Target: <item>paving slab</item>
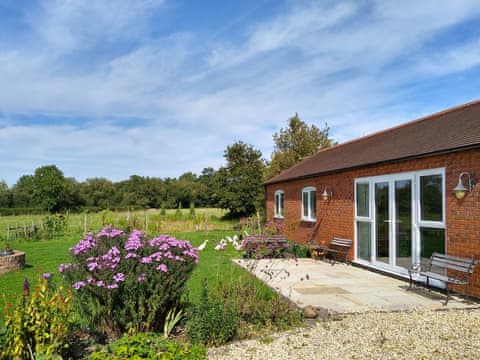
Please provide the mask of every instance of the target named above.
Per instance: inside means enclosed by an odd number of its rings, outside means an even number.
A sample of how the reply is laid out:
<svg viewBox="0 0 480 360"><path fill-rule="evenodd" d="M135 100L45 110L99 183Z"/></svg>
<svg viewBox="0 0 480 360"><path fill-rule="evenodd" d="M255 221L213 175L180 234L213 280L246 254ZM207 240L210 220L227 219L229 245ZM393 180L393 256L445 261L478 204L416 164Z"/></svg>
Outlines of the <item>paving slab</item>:
<svg viewBox="0 0 480 360"><path fill-rule="evenodd" d="M327 262L309 259L288 260L284 259L265 259L261 260L241 259L234 261L246 269L301 308L310 305L319 308L324 308L337 313L358 313L370 311L394 311L424 309L450 309L479 308L479 303L468 303L460 296L452 296L447 306L443 305L447 295L419 287L409 290L408 282L344 263L337 263L333 266Z"/></svg>

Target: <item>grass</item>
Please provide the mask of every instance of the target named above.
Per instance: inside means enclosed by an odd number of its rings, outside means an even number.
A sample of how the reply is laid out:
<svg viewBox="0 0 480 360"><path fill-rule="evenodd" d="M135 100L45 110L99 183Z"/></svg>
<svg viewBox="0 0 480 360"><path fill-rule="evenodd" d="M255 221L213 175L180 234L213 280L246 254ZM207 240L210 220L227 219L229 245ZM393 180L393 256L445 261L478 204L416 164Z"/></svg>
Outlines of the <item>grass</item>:
<svg viewBox="0 0 480 360"><path fill-rule="evenodd" d="M14 249L26 252L26 269L11 272L0 276L0 293L4 295L7 302L14 302L14 297L22 295L24 278L28 278L32 288L36 285L40 274L46 272L51 272L58 275L58 264L71 262L69 249L77 243L82 237L82 232L49 240L35 241L18 240L14 242ZM208 245L200 254L199 262L187 284L187 291L192 302L200 296L202 279L206 278L210 287L221 281L235 281L242 277L252 276L233 263L230 259L242 256L230 245L223 251L215 251L214 247L219 240L227 235L231 235L235 232L218 230L207 233L203 231L169 233L179 239L188 240L197 248L205 239L209 239ZM3 309L5 304L0 294L0 325L3 323ZM271 290L260 281L256 281L259 287L268 294Z"/></svg>

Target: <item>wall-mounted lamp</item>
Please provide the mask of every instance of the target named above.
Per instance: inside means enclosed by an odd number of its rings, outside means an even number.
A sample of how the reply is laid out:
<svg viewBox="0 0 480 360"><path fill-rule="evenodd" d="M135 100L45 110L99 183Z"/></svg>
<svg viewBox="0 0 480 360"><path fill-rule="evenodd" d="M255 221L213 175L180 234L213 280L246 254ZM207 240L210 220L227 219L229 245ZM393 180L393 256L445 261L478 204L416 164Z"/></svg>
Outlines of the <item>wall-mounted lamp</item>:
<svg viewBox="0 0 480 360"><path fill-rule="evenodd" d="M325 202L331 199L333 195L332 191L327 189L327 187L326 187L321 195L322 200Z"/></svg>
<svg viewBox="0 0 480 360"><path fill-rule="evenodd" d="M470 173L466 172L462 172L459 176L457 185L453 190L455 194L455 197L460 200L464 198L466 194L467 190L470 193L475 185L475 181L471 178ZM463 175L468 175L468 180L467 187L465 187L462 180L462 176L465 176Z"/></svg>

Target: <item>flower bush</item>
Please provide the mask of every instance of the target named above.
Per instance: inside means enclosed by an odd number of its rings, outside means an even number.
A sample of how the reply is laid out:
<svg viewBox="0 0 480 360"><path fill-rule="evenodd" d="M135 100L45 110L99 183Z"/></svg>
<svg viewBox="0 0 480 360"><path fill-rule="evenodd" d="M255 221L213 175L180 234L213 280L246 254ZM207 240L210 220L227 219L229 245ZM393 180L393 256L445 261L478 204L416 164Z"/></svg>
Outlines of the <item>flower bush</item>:
<svg viewBox="0 0 480 360"><path fill-rule="evenodd" d="M108 225L97 234L90 233L70 250L75 260L70 264L61 264L58 269L75 290L74 297L78 310L89 327L112 338L118 338L123 332L153 331L162 329L167 314L170 309L178 306L185 284L198 260L198 251L188 242L165 235L150 239L141 231L133 230L129 234Z"/></svg>

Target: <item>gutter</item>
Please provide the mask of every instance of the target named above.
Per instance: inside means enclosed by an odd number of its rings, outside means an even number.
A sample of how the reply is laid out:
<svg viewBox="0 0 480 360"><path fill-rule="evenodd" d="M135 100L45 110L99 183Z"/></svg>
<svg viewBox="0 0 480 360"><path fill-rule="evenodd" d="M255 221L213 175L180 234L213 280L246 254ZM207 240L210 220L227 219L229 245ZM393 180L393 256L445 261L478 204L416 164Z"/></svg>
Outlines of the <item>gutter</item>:
<svg viewBox="0 0 480 360"><path fill-rule="evenodd" d="M280 183L311 178L320 176L324 176L362 168L370 167L389 164L395 163L401 161L413 160L420 159L433 156L441 155L453 153L461 151L466 151L475 149L480 148L480 144L471 145L452 149L436 151L419 155L412 155L404 157L369 163L342 168L308 174L274 181L270 181L264 182L264 187L275 184Z"/></svg>

